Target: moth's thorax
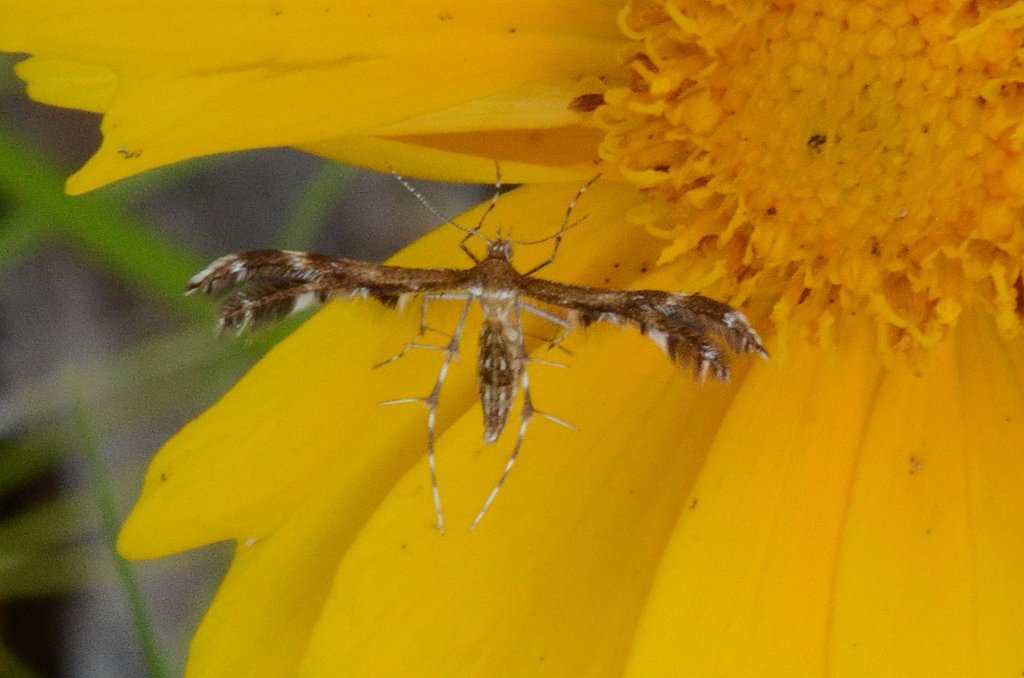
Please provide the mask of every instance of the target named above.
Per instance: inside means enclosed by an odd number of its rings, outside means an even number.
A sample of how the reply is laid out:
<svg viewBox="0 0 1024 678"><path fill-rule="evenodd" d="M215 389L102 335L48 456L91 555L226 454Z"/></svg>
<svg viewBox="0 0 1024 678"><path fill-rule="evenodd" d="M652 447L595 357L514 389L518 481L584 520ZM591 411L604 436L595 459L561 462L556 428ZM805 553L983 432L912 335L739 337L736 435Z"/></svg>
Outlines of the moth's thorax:
<svg viewBox="0 0 1024 678"><path fill-rule="evenodd" d="M490 254L474 267L473 271L477 287L483 291L483 296L507 296L507 293L515 293L519 288L521 276L514 268L509 260L498 256L492 256Z"/></svg>

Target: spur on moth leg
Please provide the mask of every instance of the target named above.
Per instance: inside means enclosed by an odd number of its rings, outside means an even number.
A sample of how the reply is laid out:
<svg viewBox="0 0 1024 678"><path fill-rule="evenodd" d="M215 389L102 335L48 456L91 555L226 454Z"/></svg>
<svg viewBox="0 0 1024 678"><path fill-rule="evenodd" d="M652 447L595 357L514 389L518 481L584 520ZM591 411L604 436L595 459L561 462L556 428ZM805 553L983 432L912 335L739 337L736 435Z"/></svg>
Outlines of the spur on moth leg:
<svg viewBox="0 0 1024 678"><path fill-rule="evenodd" d="M554 261L566 233L581 222L570 220L576 203L600 175L581 186L566 208L561 226L553 235L535 241L517 241L498 233L493 239L482 234L483 222L496 206L501 189L500 172L494 194L477 225L470 229L439 215L418 190L393 171L397 179L434 215L465 234L459 246L474 263L466 269L397 267L314 253L279 250L251 250L220 257L189 281L187 293L222 295L219 326L242 332L334 298L374 297L390 308L414 295L422 295L420 330L415 339L378 367L394 361L414 349L439 350L444 356L437 379L427 397L399 398L386 403L420 402L428 408L427 457L438 531L445 531L434 449L437 407L445 378L458 350L470 306L476 301L483 313L477 360L477 384L483 415L484 443L494 443L505 429L516 396L523 392L517 436L504 468L472 524L474 529L492 504L517 459L530 422L535 414L572 428L567 422L533 407L527 371L528 362L546 362L528 357L521 315L528 312L559 328L548 344L556 348L573 328L603 322L632 326L652 338L678 367L691 367L698 382L709 373L723 382L730 378L726 352L767 354L759 336L739 310L703 295L651 290L606 289L547 280L534 275ZM429 301L460 300L465 302L456 327L450 335L427 326L426 309ZM536 245L553 241L551 256L522 274L512 266L513 245ZM449 337L446 344L430 344L420 341L427 331ZM466 245L474 237L486 246L486 254L480 258Z"/></svg>

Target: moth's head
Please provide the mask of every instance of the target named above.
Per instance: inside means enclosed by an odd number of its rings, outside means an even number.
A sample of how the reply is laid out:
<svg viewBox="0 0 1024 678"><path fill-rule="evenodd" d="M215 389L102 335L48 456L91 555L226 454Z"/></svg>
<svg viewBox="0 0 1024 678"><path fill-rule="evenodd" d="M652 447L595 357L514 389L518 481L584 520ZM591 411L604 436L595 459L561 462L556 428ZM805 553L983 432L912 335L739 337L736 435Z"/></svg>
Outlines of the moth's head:
<svg viewBox="0 0 1024 678"><path fill-rule="evenodd" d="M507 238L503 237L499 237L488 241L487 254L487 258L498 259L506 261L511 261L513 251L512 242Z"/></svg>

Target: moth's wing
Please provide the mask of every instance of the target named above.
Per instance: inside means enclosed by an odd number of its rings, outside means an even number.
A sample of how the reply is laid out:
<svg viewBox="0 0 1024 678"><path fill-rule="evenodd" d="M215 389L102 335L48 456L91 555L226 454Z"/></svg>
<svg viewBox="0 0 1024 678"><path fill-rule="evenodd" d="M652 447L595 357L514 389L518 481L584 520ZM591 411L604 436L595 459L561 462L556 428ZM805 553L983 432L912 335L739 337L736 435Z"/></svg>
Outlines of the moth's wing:
<svg viewBox="0 0 1024 678"><path fill-rule="evenodd" d="M280 279L250 280L235 288L221 299L218 313L220 329L234 329L238 334L272 324L292 314L320 305L339 293L338 289L322 282L299 282Z"/></svg>
<svg viewBox="0 0 1024 678"><path fill-rule="evenodd" d="M417 269L382 265L326 255L279 250L251 250L227 255L216 260L189 281L186 294L202 293L221 296L220 325L242 331L279 320L291 314L325 302L330 299L356 296L373 297L392 307L405 296L426 293L453 294L466 288L467 271L451 269Z"/></svg>
<svg viewBox="0 0 1024 678"><path fill-rule="evenodd" d="M635 327L655 340L674 362L682 366L691 365L700 380L709 370L722 381L728 380L729 370L722 342L738 353L755 352L767 357L763 344L743 314L728 304L704 296L653 290L618 290L566 284L534 278L524 278L521 291L524 296L567 310L571 321L584 325L602 321Z"/></svg>

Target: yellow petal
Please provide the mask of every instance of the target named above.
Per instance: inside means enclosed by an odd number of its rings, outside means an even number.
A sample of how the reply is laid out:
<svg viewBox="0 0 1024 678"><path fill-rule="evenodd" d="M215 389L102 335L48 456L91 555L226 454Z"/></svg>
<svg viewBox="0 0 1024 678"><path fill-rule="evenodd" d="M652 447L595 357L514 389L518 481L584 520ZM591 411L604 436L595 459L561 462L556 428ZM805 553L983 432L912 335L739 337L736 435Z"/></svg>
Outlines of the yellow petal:
<svg viewBox="0 0 1024 678"><path fill-rule="evenodd" d="M482 177L494 177L495 160L500 161L502 178L506 183L547 182L574 180L581 182L594 174L599 136L593 130L578 126L541 130L523 130L422 135L392 138L360 136L302 145L302 149L355 165L386 171L391 166L401 168L405 175L464 182L481 181Z"/></svg>
<svg viewBox="0 0 1024 678"><path fill-rule="evenodd" d="M119 544L122 554L136 558L155 557L219 540L262 538L324 478L338 467L354 502L343 520L359 521L360 505L374 500L364 495L399 475L420 456L411 443L419 437L421 425L412 412L386 412L375 403L395 395L392 379L405 384L416 374L417 360L400 361L387 371L369 369L415 334L416 314L397 314L358 301L330 305L274 349L219 402L168 441L149 466L141 498L123 527ZM391 449L389 455L363 455L362 451L370 447Z"/></svg>
<svg viewBox="0 0 1024 678"><path fill-rule="evenodd" d="M934 353L935 366L921 375L900 367L888 373L878 389L852 488L834 586L834 625L829 644L837 676L879 675L980 676L1011 675L1021 669L1024 628L1024 491L1024 346L999 339L992 320L976 310L963 318L952 340Z"/></svg>
<svg viewBox="0 0 1024 678"><path fill-rule="evenodd" d="M340 484L308 492L303 502L264 538L244 541L238 545L230 568L190 645L186 676L193 677L243 675L249 678L284 678L297 674L313 626L321 613L323 603L342 555L362 525L350 519L354 502L343 492L351 486ZM366 488L354 487L356 493L365 494ZM331 476L325 480L345 480Z"/></svg>
<svg viewBox="0 0 1024 678"><path fill-rule="evenodd" d="M826 676L825 645L831 620L830 588L850 480L856 466L862 428L879 371L867 331L863 328L835 353L806 345L791 347L784 364L777 360L752 372L717 433L692 494L690 509L683 513L663 557L638 630L627 676L673 676L684 666L690 675Z"/></svg>
<svg viewBox="0 0 1024 678"><path fill-rule="evenodd" d="M902 365L882 371L867 326L852 341L848 332L835 351L795 346L786 362L754 371L730 409L692 492L697 505L682 517L667 549L639 627L627 676L677 676L682 665L692 675L768 676L1005 675L1019 665L1024 613L1019 582L1024 574L1024 542L1021 535L1024 424L1018 414L1024 410L1024 349L999 341L991 318L970 317L934 354L934 363L919 372Z"/></svg>
<svg viewBox="0 0 1024 678"><path fill-rule="evenodd" d="M68 0L30 3L0 0L0 48L104 68L118 75L117 89L103 120L104 143L95 157L69 181L68 191L80 192L138 171L193 156L245 148L319 143L348 136L418 128L408 121L421 117L436 131L446 109L458 110L509 92L522 91L518 128L532 129L564 124L574 85L583 74L600 75L616 72L612 49L618 41L614 24L615 2L576 3L541 1L497 5L461 0L443 6L406 2L192 3L157 1L137 4L108 0L91 4L88 12L75 11L78 6ZM49 72L31 86L57 103L60 74ZM86 105L78 88L71 88L63 105ZM534 98L538 87L547 88L546 105ZM455 116L460 132L466 130L464 114Z"/></svg>
<svg viewBox="0 0 1024 678"><path fill-rule="evenodd" d="M56 58L32 57L20 62L16 66L16 73L28 83L28 93L34 100L44 103L63 106L98 113L106 111L114 97L117 85L117 78L114 72L107 68Z"/></svg>

